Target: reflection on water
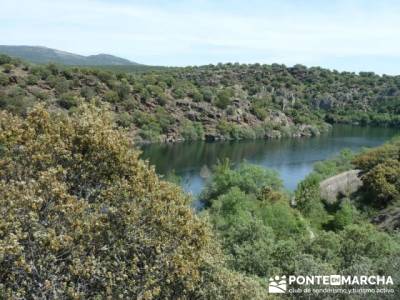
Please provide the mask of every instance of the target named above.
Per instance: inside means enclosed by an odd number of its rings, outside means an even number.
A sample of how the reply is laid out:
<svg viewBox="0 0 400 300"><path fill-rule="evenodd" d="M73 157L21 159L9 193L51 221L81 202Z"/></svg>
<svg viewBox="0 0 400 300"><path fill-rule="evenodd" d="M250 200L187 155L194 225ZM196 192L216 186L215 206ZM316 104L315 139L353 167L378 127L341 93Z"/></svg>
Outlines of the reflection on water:
<svg viewBox="0 0 400 300"><path fill-rule="evenodd" d="M330 132L318 137L310 138L247 141L225 142L216 142L212 143L202 142L195 142L175 144L155 144L142 146L142 158L147 159L154 165L159 174L166 174L172 171L183 178L183 189L194 194L199 194L204 184L205 178L209 176L210 171L217 162L226 158L235 163L245 160L252 163L277 170L280 174L287 189L294 190L299 182L311 171L314 163L333 156L345 148L357 151L364 147L373 147L381 144L398 133L397 129L368 127L359 127L343 125L336 125Z"/></svg>

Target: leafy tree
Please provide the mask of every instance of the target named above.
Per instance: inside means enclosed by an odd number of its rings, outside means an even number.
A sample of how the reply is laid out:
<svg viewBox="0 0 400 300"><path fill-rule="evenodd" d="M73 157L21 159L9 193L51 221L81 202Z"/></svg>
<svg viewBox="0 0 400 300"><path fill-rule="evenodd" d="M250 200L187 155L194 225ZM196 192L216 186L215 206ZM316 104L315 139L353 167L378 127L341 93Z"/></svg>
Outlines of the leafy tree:
<svg viewBox="0 0 400 300"><path fill-rule="evenodd" d="M282 181L276 172L272 170L263 168L258 166L244 163L239 165L237 169L232 169L228 159L227 161L222 162L215 167L213 175L207 183L205 188L200 198L207 204L209 204L211 200L216 198L220 195L226 193L231 187L237 187L245 193L259 194L264 187L270 187L273 189L278 190L282 189L283 185Z"/></svg>

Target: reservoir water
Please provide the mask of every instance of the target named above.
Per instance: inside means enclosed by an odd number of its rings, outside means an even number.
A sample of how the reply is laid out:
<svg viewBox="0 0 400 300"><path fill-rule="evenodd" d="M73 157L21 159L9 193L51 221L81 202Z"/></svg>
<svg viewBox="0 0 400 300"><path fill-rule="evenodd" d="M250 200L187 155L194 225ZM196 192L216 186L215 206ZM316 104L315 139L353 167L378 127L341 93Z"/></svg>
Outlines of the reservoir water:
<svg viewBox="0 0 400 300"><path fill-rule="evenodd" d="M381 144L400 133L398 129L389 128L363 127L344 125L335 125L329 132L317 137L269 140L257 140L207 143L202 141L171 144L151 144L142 146L142 158L149 160L151 165L155 165L157 172L162 175L172 172L181 177L183 189L194 195L198 194L202 189L205 183L204 174L214 166L218 161L228 157L233 164L245 161L278 171L287 189L294 191L297 185L312 169L315 162L330 158L346 148L355 151L359 151L365 147L373 147Z"/></svg>

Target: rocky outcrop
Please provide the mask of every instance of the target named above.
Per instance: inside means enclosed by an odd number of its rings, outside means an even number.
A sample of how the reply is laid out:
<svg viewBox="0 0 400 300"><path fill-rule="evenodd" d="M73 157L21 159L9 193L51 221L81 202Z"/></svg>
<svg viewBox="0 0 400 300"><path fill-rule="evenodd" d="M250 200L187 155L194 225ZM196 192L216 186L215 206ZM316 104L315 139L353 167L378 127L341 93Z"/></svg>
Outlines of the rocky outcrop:
<svg viewBox="0 0 400 300"><path fill-rule="evenodd" d="M329 203L333 203L337 201L337 197L341 195L346 196L344 195L349 195L357 191L361 186L362 182L358 175L360 171L358 170L351 170L339 174L324 180L324 181L320 182L320 188L321 198L325 200Z"/></svg>

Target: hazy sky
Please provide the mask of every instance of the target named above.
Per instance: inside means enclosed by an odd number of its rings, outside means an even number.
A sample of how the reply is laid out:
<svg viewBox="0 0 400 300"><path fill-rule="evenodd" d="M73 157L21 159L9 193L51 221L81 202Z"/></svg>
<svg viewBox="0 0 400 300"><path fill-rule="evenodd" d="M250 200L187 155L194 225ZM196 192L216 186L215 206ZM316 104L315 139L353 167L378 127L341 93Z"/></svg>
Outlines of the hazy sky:
<svg viewBox="0 0 400 300"><path fill-rule="evenodd" d="M400 74L400 1L380 0L277 0L273 1L265 0L220 0L160 0L140 1L118 0L62 0L12 1L0 0L0 44L27 45L41 45L86 55L100 53L110 53L142 63L156 65L194 65L223 62L262 63L283 63L289 65L300 63L309 66L317 65L340 70L358 71L363 70L391 74Z"/></svg>

